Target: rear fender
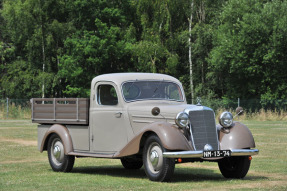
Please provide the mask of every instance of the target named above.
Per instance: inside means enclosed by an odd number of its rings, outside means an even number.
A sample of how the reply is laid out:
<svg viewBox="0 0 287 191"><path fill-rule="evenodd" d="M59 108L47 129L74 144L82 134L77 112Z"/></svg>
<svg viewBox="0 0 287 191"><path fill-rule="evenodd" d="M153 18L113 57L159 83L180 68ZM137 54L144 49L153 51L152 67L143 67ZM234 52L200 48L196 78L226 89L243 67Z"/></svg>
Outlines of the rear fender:
<svg viewBox="0 0 287 191"><path fill-rule="evenodd" d="M140 149L141 144L144 144L144 140L147 136L151 134L155 134L159 137L164 148L170 150L194 150L189 144L187 139L186 138L177 126L171 124L166 122L157 122L146 126L120 151L115 154L114 157L119 157L131 155L138 153Z"/></svg>
<svg viewBox="0 0 287 191"><path fill-rule="evenodd" d="M40 148L40 152L44 152L43 151L48 149L48 143L49 139L52 134L57 134L61 139L63 143L64 147L65 154L67 155L68 153L73 151L73 146L71 137L68 130L65 126L58 124L54 124L56 125L53 125L48 129L43 138Z"/></svg>
<svg viewBox="0 0 287 191"><path fill-rule="evenodd" d="M219 136L220 148L223 149L238 149L251 148L255 148L255 142L252 134L246 125L243 124L239 122L234 122L234 123L231 128L225 130L219 126L217 126L218 129L222 129L220 130L219 131Z"/></svg>

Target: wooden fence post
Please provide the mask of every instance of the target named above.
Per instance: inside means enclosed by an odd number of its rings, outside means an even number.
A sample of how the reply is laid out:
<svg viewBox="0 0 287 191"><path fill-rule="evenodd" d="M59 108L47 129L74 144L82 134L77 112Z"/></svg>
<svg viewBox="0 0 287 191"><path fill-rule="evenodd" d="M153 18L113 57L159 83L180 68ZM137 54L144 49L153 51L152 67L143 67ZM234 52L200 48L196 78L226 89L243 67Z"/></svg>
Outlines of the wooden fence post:
<svg viewBox="0 0 287 191"><path fill-rule="evenodd" d="M6 99L7 103L7 120L9 116L9 98Z"/></svg>

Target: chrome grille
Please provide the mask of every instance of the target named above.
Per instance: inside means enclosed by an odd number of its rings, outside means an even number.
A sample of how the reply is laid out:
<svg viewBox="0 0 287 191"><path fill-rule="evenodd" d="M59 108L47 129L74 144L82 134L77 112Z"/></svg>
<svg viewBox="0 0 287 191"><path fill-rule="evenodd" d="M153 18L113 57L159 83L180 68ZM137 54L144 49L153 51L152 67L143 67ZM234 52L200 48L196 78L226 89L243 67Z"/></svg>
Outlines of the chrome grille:
<svg viewBox="0 0 287 191"><path fill-rule="evenodd" d="M219 149L218 148L218 141L214 112L211 110L203 110L205 109L201 110L189 111L190 120L191 124L191 134L196 151L197 150L203 150L203 149L206 144L210 144L213 148L215 150Z"/></svg>

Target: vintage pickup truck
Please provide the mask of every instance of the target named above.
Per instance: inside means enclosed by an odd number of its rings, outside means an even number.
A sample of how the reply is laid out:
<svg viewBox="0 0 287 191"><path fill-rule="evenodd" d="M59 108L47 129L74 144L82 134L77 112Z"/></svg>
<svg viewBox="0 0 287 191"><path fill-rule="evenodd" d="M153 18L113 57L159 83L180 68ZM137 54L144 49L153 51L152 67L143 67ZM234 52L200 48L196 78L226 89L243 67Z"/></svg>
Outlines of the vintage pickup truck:
<svg viewBox="0 0 287 191"><path fill-rule="evenodd" d="M32 98L32 122L38 123L38 148L40 152L47 150L49 162L53 170L67 172L72 170L74 163L75 157L92 157L99 158L120 159L123 166L128 169L140 169L143 165L146 174L151 181L169 181L173 174L176 163L210 161L217 162L222 175L227 178L243 178L248 172L253 154L258 154L253 137L249 129L242 123L233 121L233 115L228 112L223 112L218 119L220 124L216 125L215 115L213 110L200 104L194 105L187 104L182 85L176 78L167 75L143 73L120 73L100 75L92 79L90 98Z"/></svg>

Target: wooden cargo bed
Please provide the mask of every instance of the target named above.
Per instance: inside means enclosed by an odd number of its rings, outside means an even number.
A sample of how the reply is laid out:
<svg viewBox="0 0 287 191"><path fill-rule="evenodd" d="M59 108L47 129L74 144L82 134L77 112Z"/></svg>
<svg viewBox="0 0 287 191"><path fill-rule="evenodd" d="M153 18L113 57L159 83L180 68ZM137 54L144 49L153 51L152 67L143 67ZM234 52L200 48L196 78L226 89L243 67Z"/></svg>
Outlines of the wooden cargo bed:
<svg viewBox="0 0 287 191"><path fill-rule="evenodd" d="M32 123L51 124L57 123L64 124L76 124L89 125L89 98L34 98L31 99L32 105Z"/></svg>

